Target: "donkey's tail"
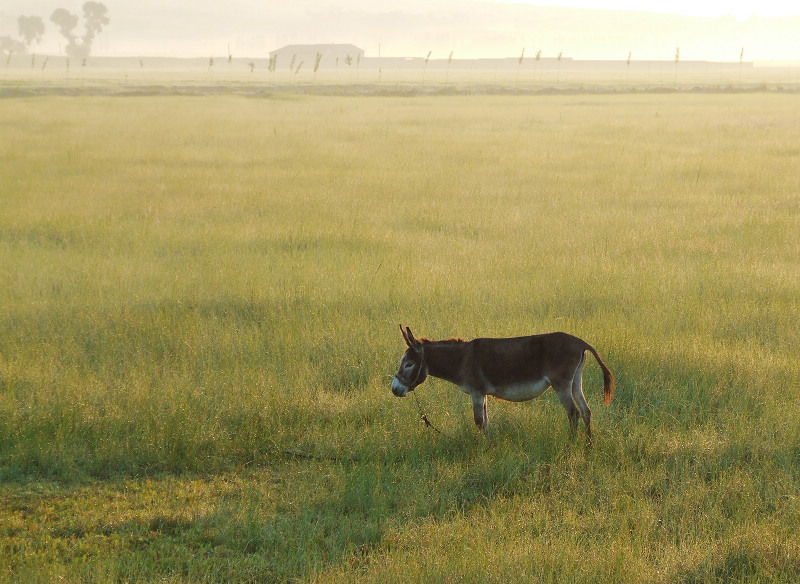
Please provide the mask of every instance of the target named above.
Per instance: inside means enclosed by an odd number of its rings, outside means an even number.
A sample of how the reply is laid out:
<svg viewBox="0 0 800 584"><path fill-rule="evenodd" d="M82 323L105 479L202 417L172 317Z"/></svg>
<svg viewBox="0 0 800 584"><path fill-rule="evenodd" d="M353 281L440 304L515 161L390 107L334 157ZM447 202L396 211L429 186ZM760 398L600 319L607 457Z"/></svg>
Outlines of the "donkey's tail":
<svg viewBox="0 0 800 584"><path fill-rule="evenodd" d="M603 371L604 385L604 404L609 405L612 400L615 387L615 379L612 373L595 349L587 343L586 347L594 356Z"/></svg>

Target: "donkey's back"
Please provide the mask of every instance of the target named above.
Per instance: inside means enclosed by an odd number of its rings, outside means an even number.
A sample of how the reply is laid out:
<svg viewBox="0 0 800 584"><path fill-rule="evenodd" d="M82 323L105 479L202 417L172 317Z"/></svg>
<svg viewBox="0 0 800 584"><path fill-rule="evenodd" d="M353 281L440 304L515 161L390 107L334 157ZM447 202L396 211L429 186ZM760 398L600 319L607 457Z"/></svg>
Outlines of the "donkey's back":
<svg viewBox="0 0 800 584"><path fill-rule="evenodd" d="M508 338L478 338L469 342L471 356L470 363L465 365L473 370L473 376L481 378L489 385L498 388L543 380L549 381L549 385L561 379L572 380L586 350L593 350L590 345L578 337L562 332L555 332L545 334Z"/></svg>

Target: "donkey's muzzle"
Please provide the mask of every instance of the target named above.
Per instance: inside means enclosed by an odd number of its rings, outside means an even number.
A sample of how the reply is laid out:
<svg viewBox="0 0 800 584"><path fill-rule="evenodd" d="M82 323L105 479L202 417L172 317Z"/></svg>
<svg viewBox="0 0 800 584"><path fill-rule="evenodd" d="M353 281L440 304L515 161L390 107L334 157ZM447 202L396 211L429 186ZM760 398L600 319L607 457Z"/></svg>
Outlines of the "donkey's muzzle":
<svg viewBox="0 0 800 584"><path fill-rule="evenodd" d="M411 389L401 382L395 377L392 382L391 389L393 394L397 397L405 397L409 391Z"/></svg>

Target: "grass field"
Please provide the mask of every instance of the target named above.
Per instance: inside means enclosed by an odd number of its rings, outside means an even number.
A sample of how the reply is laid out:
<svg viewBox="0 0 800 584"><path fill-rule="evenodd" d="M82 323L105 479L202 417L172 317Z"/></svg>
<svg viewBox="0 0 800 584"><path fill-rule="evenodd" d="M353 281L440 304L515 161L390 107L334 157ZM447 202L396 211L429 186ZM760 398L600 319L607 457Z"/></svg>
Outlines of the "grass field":
<svg viewBox="0 0 800 584"><path fill-rule="evenodd" d="M800 577L800 301L799 110L795 94L751 93L734 95L316 97L285 94L268 97L51 97L2 99L0 110L0 582L796 582ZM552 393L528 404L489 403L493 436L491 446L473 429L469 397L435 378L416 390L422 407L445 436L424 427L412 398L395 399L388 388L404 348L398 321L431 338L521 335L562 329L592 342L618 379L614 402L603 408L601 370L592 362L584 371L585 390L594 414L594 448L569 440L566 416Z"/></svg>

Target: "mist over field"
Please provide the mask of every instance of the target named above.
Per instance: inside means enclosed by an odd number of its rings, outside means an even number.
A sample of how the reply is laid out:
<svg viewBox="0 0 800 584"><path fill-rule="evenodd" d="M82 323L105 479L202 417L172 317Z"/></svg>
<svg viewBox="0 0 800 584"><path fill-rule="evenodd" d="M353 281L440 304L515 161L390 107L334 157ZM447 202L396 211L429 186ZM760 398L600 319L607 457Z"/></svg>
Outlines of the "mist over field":
<svg viewBox="0 0 800 584"><path fill-rule="evenodd" d="M158 56L191 57L227 54L228 49L236 56L258 58L286 44L350 43L362 47L368 56L415 57L433 50L435 58L445 58L452 50L456 58L482 58L513 57L525 46L531 54L539 50L552 58L560 52L577 59L625 59L630 51L637 60L671 60L676 46L682 47L683 59L737 61L743 46L747 61L792 61L800 59L800 42L795 31L800 30L800 15L790 13L777 17L768 11L769 4L753 5L751 10L738 5L722 6L698 16L670 12L672 6L642 5L636 9L614 10L539 6L521 3L458 1L388 3L346 2L340 3L298 2L265 4L251 0L223 3L205 1L192 3L147 1L134 3L110 0L106 3L113 24L96 39L95 54L109 56ZM9 0L0 7L0 35L13 32L18 14L48 16L59 2ZM49 34L35 50L43 54L57 55L60 50L57 36ZM79 5L67 7L77 12Z"/></svg>

